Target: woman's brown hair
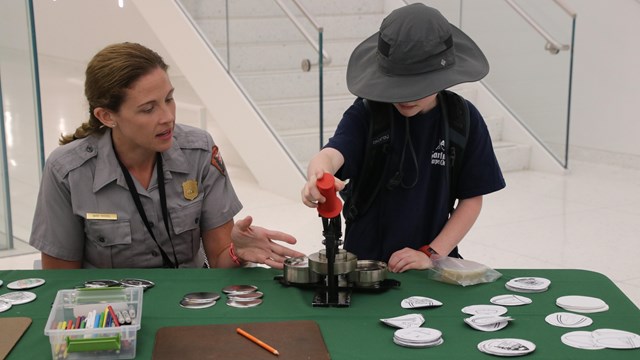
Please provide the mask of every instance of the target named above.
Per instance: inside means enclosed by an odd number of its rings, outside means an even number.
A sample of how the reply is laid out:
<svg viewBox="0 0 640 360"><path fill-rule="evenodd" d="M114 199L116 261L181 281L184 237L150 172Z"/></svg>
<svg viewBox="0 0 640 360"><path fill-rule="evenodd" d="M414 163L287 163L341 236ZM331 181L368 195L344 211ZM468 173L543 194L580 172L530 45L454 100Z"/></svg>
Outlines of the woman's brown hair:
<svg viewBox="0 0 640 360"><path fill-rule="evenodd" d="M124 42L107 46L95 55L87 66L85 74L85 93L89 106L89 120L76 129L73 134L63 135L59 141L62 146L77 139L83 138L95 133L100 134L105 133L106 127L94 116L94 109L101 107L117 112L125 99L126 90L140 78L158 67L167 72L168 66L159 54L137 43Z"/></svg>

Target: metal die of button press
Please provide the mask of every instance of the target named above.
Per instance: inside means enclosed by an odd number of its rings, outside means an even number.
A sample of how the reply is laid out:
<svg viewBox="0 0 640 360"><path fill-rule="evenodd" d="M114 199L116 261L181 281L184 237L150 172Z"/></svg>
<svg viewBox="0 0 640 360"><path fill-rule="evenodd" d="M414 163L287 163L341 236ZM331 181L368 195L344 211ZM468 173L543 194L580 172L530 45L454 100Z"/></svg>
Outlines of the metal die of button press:
<svg viewBox="0 0 640 360"><path fill-rule="evenodd" d="M305 256L301 257L286 258L284 262L283 281L286 284L310 284L317 283L320 279L317 273L310 271L308 257Z"/></svg>
<svg viewBox="0 0 640 360"><path fill-rule="evenodd" d="M373 260L358 260L356 270L349 273L348 278L350 282L354 283L356 287L363 288L371 288L380 286L381 283L386 280L387 272L387 265L385 262Z"/></svg>
<svg viewBox="0 0 640 360"><path fill-rule="evenodd" d="M347 274L355 270L357 266L357 256L342 249L339 249L335 257L335 262L333 267L335 275L342 275ZM309 255L309 268L311 271L321 275L326 275L329 273L328 264L328 259L326 255L326 249L319 250L319 252Z"/></svg>

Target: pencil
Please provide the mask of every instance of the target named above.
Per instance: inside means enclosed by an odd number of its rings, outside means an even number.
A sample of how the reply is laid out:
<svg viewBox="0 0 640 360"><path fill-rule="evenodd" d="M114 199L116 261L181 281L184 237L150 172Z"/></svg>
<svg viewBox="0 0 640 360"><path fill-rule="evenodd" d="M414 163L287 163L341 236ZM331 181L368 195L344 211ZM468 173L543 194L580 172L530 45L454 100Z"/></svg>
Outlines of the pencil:
<svg viewBox="0 0 640 360"><path fill-rule="evenodd" d="M256 338L250 334L243 330L239 328L236 329L236 330L238 334L239 334L245 337L263 348L275 355L279 355L279 352L275 349L262 341Z"/></svg>

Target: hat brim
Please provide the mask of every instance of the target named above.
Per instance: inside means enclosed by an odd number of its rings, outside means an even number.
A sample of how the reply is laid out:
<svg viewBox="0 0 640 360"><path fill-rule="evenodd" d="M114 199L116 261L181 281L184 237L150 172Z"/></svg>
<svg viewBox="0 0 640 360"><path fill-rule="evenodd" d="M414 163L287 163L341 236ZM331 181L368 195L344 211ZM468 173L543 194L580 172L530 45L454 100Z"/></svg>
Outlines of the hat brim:
<svg viewBox="0 0 640 360"><path fill-rule="evenodd" d="M455 52L455 64L440 70L410 75L390 75L382 72L377 62L378 33L374 34L358 45L354 50L349 60L347 70L347 86L350 92L359 97L375 101L390 103L397 103L414 101L461 83L478 81L488 74L489 68L489 63L480 49L471 38L455 26L450 23Z"/></svg>

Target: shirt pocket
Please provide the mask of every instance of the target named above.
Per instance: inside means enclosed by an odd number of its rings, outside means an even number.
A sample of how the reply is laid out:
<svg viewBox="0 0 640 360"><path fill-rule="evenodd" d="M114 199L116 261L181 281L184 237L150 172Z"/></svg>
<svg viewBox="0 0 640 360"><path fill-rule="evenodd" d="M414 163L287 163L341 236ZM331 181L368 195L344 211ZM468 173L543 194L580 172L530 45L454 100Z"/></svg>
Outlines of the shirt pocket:
<svg viewBox="0 0 640 360"><path fill-rule="evenodd" d="M170 209L170 217L173 230L176 235L179 235L187 231L199 229L200 225L200 218L202 210L202 198L195 200L187 205L179 208Z"/></svg>
<svg viewBox="0 0 640 360"><path fill-rule="evenodd" d="M182 207L171 209L169 211L169 215L175 236L172 236L173 244L179 260L181 264L191 264L199 250L201 244L200 235L200 219L202 211L202 196Z"/></svg>
<svg viewBox="0 0 640 360"><path fill-rule="evenodd" d="M85 223L85 233L88 240L86 244L85 253L86 260L93 266L104 268L110 268L116 266L121 266L121 261L113 261L117 259L126 259L132 256L131 248L132 240L130 221L128 220L107 221L103 220L87 220Z"/></svg>

